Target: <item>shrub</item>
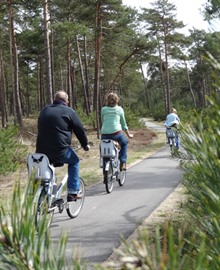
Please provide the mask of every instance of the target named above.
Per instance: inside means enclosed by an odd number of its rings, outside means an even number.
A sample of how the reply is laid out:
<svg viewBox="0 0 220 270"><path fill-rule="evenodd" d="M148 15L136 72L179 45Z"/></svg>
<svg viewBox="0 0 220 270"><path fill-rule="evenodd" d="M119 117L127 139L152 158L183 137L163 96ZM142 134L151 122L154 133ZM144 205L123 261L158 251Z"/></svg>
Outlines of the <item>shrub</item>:
<svg viewBox="0 0 220 270"><path fill-rule="evenodd" d="M0 154L1 152L0 159L0 165L1 163L0 170L0 175L2 175L8 172L15 171L17 167L21 164L23 159L27 152L27 148L25 146L18 142L17 137L19 131L18 127L13 126L9 126L9 127L1 129L0 130Z"/></svg>
<svg viewBox="0 0 220 270"><path fill-rule="evenodd" d="M188 160L182 163L182 168L184 172L184 184L187 188L190 198L189 208L192 219L197 221L197 226L195 230L195 234L200 235L202 233L207 236L206 243L206 248L207 260L209 260L209 269L220 269L219 251L220 243L220 191L220 183L219 179L220 171L220 116L220 107L218 98L209 99L209 107L205 112L201 112L194 120L191 125L186 127L182 132L182 143L188 154Z"/></svg>
<svg viewBox="0 0 220 270"><path fill-rule="evenodd" d="M25 191L21 190L19 183L14 190L12 205L7 211L1 205L0 210L0 269L33 270L58 270L83 269L80 265L80 261L76 259L67 259L65 255L67 239L66 235L61 236L56 246L53 245L50 235L49 230L46 229L46 218L42 219L37 232L35 225L34 204L34 198L28 193L29 185L25 186Z"/></svg>

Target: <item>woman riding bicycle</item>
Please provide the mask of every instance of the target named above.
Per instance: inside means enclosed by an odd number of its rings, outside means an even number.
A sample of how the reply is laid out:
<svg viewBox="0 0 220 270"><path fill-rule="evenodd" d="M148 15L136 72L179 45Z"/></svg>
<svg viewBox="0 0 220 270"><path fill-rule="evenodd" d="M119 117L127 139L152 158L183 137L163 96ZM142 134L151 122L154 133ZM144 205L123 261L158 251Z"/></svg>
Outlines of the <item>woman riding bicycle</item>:
<svg viewBox="0 0 220 270"><path fill-rule="evenodd" d="M110 139L114 140L118 142L121 148L119 153L120 167L121 170L126 170L127 150L128 139L124 136L123 130L124 131L130 139L134 136L129 131L126 122L123 108L122 107L118 105L119 101L119 98L117 94L110 92L106 97L106 105L102 108L101 113L101 120L102 124L101 131L101 139Z"/></svg>
<svg viewBox="0 0 220 270"><path fill-rule="evenodd" d="M177 131L178 125L180 124L180 120L177 114L177 110L174 108L172 108L171 111L171 113L167 115L166 120L164 123L164 124L168 130L168 128L175 128L176 130L176 147L179 148L178 134ZM167 132L166 133L167 135Z"/></svg>

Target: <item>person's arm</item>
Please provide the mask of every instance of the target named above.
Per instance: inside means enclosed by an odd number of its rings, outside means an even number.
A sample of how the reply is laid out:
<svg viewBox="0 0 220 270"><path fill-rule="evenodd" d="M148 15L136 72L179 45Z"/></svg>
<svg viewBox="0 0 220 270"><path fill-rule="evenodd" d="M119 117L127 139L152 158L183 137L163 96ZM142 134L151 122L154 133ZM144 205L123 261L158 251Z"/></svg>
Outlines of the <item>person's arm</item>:
<svg viewBox="0 0 220 270"><path fill-rule="evenodd" d="M177 120L179 123L180 125L180 120L177 114Z"/></svg>
<svg viewBox="0 0 220 270"><path fill-rule="evenodd" d="M126 123L124 112L124 111L121 107L121 121L120 119L121 125L123 130L129 138L133 138L133 134L131 134Z"/></svg>
<svg viewBox="0 0 220 270"><path fill-rule="evenodd" d="M126 130L125 131L125 132L129 138L133 138L133 134L130 133L128 129Z"/></svg>

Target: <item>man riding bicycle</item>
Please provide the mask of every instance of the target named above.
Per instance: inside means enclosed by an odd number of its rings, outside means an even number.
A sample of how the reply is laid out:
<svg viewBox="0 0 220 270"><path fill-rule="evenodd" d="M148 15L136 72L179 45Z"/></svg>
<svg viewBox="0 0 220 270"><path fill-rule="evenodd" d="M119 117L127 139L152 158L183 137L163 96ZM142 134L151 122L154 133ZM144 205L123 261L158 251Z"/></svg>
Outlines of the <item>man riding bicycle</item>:
<svg viewBox="0 0 220 270"><path fill-rule="evenodd" d="M38 133L36 145L36 152L46 154L52 164L68 164L67 197L67 201L73 201L82 197L78 194L80 190L79 171L79 158L76 153L71 147L72 132L74 133L81 145L84 150L88 152L89 148L87 136L83 126L76 112L72 108L68 107L68 96L66 92L62 91L58 91L55 95L54 99L53 104L44 107L40 113L38 120Z"/></svg>

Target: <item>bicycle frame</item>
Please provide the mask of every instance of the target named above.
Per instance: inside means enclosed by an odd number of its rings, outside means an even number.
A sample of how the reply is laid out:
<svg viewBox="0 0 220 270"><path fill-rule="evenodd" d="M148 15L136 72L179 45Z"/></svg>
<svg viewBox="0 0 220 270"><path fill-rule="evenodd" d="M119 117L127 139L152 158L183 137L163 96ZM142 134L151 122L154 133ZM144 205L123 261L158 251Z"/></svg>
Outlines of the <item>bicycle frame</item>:
<svg viewBox="0 0 220 270"><path fill-rule="evenodd" d="M34 188L34 202L37 206L36 217L36 226L38 222L38 216L42 216L46 212L52 216L48 220L48 228L52 219L53 213L57 208L61 214L66 205L66 211L70 218L74 218L77 217L81 210L84 202L85 190L84 182L80 177L80 193L82 197L81 199L68 202L62 198L62 193L64 186L67 184L68 174L67 172L66 174L57 188L57 185L55 173L55 166L51 165L46 155L39 153L35 153L29 155L27 159L27 165L29 177L30 177L34 184L40 181L40 185L38 187L36 191Z"/></svg>

